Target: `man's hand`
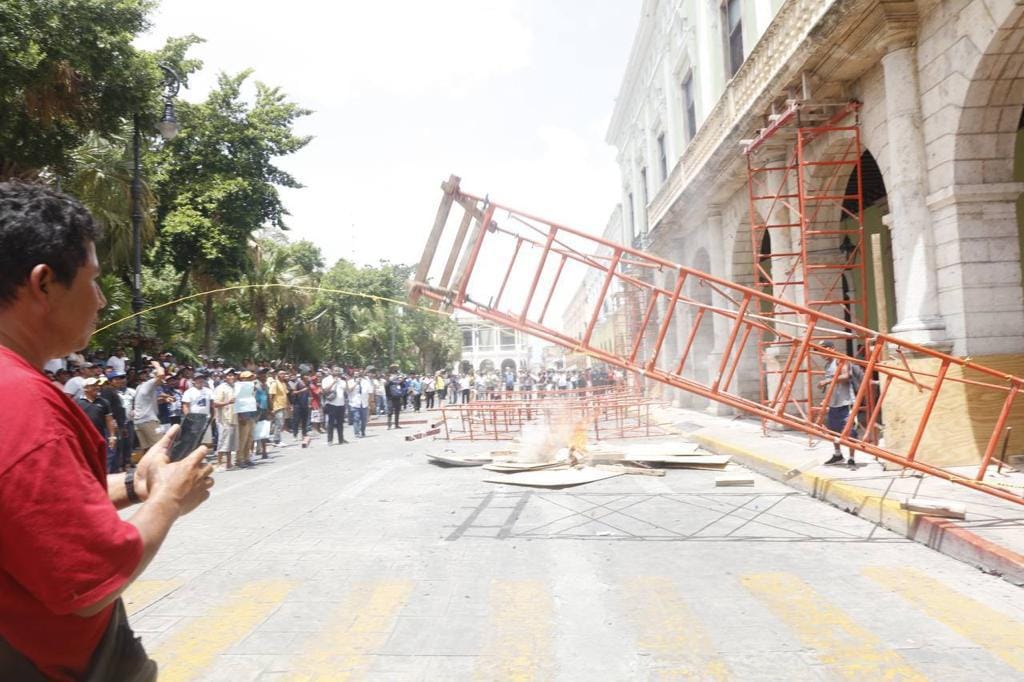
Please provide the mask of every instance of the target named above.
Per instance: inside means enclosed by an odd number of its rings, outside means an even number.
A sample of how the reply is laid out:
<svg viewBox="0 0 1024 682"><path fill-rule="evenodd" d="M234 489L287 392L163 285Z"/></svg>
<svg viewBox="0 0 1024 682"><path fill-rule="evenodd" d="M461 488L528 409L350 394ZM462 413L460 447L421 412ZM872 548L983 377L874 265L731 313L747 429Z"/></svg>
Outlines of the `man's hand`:
<svg viewBox="0 0 1024 682"><path fill-rule="evenodd" d="M209 497L209 491L215 482L212 477L213 466L204 462L208 450L207 446L200 446L179 462L170 462L166 454L152 462L147 473L147 488L150 500L159 500L169 502L177 508L179 516L187 514L197 507Z"/></svg>
<svg viewBox="0 0 1024 682"><path fill-rule="evenodd" d="M140 461L137 468L135 482L136 492L143 501L148 500L161 485L167 484L171 487L165 491L177 504L181 505L181 514L188 513L208 498L213 482L212 476L213 466L205 464L204 459L208 449L202 445L180 462L172 463L169 458L171 450L180 430L179 425L173 425L155 446L150 448Z"/></svg>

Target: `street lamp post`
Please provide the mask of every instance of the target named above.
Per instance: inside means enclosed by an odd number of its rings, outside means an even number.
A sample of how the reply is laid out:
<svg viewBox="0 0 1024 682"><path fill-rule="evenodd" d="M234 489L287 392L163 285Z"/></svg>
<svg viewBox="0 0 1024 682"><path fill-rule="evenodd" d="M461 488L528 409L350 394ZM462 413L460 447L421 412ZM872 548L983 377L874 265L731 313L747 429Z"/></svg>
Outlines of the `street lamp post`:
<svg viewBox="0 0 1024 682"><path fill-rule="evenodd" d="M132 310L135 316L134 366L139 369L142 364L142 324L141 315L144 305L142 294L142 250L141 227L142 222L141 195L141 139L140 117L137 113L133 117L133 172L131 186L131 216L133 244ZM164 73L163 94L164 108L162 117L156 128L164 140L171 140L177 135L178 126L174 110L173 99L180 89L180 77L168 66L160 63L159 67Z"/></svg>

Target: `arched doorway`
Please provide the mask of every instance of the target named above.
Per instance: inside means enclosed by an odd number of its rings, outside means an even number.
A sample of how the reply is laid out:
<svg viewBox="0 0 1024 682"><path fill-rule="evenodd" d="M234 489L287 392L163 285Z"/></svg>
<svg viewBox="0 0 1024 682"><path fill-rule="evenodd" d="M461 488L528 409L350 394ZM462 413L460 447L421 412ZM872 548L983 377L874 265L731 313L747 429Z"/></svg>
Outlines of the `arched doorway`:
<svg viewBox="0 0 1024 682"><path fill-rule="evenodd" d="M890 330L897 318L892 241L888 227L883 222L883 218L888 212L887 192L881 169L871 152L865 148L861 156L861 193L863 205L862 220L863 220L865 279L867 302L867 327L884 333ZM848 198L842 205L843 224L850 225L854 220L858 209L856 199ZM845 193L849 198L856 194L857 186L856 168L849 175ZM844 291L849 291L852 298L851 283L844 277ZM844 245L840 239L837 248L843 249ZM881 286L877 283L881 274Z"/></svg>

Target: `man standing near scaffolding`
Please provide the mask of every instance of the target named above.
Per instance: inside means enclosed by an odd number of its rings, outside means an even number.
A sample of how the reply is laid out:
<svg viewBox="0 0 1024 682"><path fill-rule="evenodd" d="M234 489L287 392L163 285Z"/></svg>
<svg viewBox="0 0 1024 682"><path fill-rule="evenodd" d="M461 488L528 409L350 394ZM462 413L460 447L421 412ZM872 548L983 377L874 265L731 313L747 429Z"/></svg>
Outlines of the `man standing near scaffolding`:
<svg viewBox="0 0 1024 682"><path fill-rule="evenodd" d="M818 382L818 387L827 393L831 384L836 381L831 393L826 421L827 428L837 434L842 433L851 417L851 408L856 395L853 385L851 367L851 363L844 363L837 378L838 358L830 357L826 364L824 379ZM844 464L843 458L838 437L834 437L834 454L824 465L835 466ZM851 468L855 468L854 449L850 447L849 458L845 463ZM823 341L822 347L834 352L835 344L831 341ZM855 420L851 426L850 435L855 438L857 434L857 426Z"/></svg>

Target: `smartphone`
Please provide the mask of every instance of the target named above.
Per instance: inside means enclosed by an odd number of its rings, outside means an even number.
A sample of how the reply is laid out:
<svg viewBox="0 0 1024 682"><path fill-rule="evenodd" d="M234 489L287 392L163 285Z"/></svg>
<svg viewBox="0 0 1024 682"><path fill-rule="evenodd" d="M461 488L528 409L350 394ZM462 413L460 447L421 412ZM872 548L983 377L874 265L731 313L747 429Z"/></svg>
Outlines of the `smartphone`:
<svg viewBox="0 0 1024 682"><path fill-rule="evenodd" d="M203 436L210 427L213 418L213 414L208 415L192 413L184 416L181 422L179 432L170 455L170 461L175 462L179 461L187 456L201 445Z"/></svg>

